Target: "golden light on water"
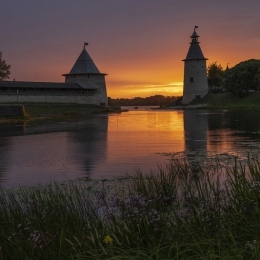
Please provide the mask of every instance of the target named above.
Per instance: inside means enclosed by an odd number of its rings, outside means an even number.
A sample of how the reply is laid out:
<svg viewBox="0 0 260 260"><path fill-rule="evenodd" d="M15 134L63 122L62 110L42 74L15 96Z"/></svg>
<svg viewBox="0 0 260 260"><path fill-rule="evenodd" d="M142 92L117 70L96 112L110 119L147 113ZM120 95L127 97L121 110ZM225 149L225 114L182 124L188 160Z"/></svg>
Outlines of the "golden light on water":
<svg viewBox="0 0 260 260"><path fill-rule="evenodd" d="M232 131L229 129L224 130L226 131L222 131L220 130L214 133L216 136L216 134L222 137L220 138L222 139L214 139L212 136L208 135L208 139L207 148L209 150L213 150L217 152L217 153L221 153L224 151L232 151L233 149L234 144L231 142L230 141L230 136L232 135Z"/></svg>
<svg viewBox="0 0 260 260"><path fill-rule="evenodd" d="M172 113L164 112L151 113L148 111L130 111L119 116L110 117L108 127L108 155L112 151L117 153L116 160L122 161L123 160L134 160L141 157L149 157L151 154L154 155L158 153L158 145L164 153L181 152L185 149L184 137L183 112L181 111L176 111Z"/></svg>

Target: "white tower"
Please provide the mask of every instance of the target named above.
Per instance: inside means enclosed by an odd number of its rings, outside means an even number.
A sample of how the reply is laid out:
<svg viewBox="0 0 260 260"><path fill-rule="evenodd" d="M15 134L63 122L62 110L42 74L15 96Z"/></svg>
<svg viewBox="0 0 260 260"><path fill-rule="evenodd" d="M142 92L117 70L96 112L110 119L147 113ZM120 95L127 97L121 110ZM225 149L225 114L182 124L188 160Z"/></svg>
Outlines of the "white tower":
<svg viewBox="0 0 260 260"><path fill-rule="evenodd" d="M208 92L208 86L207 75L206 62L207 58L205 58L200 47L198 40L198 36L195 29L199 26L195 26L193 34L189 37L192 39L190 43L190 47L186 57L183 61L184 61L184 76L183 95L182 104L189 104L192 100L201 98L205 96Z"/></svg>

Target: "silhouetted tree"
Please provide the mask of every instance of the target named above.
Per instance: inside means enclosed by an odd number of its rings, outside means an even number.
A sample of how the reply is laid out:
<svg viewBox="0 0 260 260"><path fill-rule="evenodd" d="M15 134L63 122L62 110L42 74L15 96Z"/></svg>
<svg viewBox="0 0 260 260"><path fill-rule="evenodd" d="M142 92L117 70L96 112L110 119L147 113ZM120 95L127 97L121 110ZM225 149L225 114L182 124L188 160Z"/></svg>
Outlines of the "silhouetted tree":
<svg viewBox="0 0 260 260"><path fill-rule="evenodd" d="M229 71L225 71L225 88L230 91L234 94L239 96L242 97L248 95L249 91L250 90L254 90L256 91L260 89L260 60L252 59L249 60L241 62L228 70Z"/></svg>
<svg viewBox="0 0 260 260"><path fill-rule="evenodd" d="M254 81L256 85L255 91L256 90L260 90L260 67L259 67L256 74L255 73Z"/></svg>
<svg viewBox="0 0 260 260"><path fill-rule="evenodd" d="M2 52L0 52L0 81L2 81L9 78L10 73L10 69L11 65L9 65L4 61L6 60L2 59Z"/></svg>
<svg viewBox="0 0 260 260"><path fill-rule="evenodd" d="M215 87L216 88L220 88L223 84L223 80L224 72L223 67L219 64L216 63L218 62L214 62L210 64L209 65L207 69L208 76L209 82L210 85Z"/></svg>

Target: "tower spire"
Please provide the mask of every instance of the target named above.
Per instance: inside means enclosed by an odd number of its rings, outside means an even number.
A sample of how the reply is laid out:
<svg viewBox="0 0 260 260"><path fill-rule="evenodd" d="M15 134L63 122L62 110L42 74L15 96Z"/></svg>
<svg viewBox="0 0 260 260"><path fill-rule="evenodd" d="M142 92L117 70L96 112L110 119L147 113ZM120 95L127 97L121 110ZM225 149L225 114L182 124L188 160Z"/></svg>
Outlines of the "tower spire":
<svg viewBox="0 0 260 260"><path fill-rule="evenodd" d="M196 30L198 27L199 26L194 26L194 29L193 34L189 37L192 39L191 44L194 43L199 43L198 40L199 35L197 34Z"/></svg>
<svg viewBox="0 0 260 260"><path fill-rule="evenodd" d="M196 30L198 27L199 26L194 26L194 30L191 36L189 37L191 38L190 47L187 54L186 59L185 59L182 61L189 60L199 60L203 59L207 60L207 58L205 58L200 47L198 39L200 37L197 33Z"/></svg>
<svg viewBox="0 0 260 260"><path fill-rule="evenodd" d="M207 58L205 58L200 47L198 40L199 35L197 34L196 30L199 26L194 26L194 30L191 36L190 35L191 40L189 49L186 58L182 61L184 61L184 78L183 95L182 104L189 104L193 99L197 99L201 98L207 94L208 92L207 74L206 67L206 62Z"/></svg>

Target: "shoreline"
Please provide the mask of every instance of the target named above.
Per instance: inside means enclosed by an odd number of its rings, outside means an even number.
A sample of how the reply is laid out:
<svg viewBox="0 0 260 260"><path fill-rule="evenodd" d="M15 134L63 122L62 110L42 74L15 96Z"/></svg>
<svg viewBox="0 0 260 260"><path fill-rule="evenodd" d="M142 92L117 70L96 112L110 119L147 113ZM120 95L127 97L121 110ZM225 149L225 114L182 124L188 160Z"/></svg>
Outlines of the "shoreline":
<svg viewBox="0 0 260 260"><path fill-rule="evenodd" d="M0 123L17 122L28 120L42 119L46 119L65 118L71 117L75 118L87 115L115 113L127 112L129 110L118 107L113 107L109 106L105 107L95 106L97 105L76 104L54 103L2 103L0 106L5 107L24 107L24 115L14 116L9 115L0 117ZM198 109L225 109L229 110L238 109L244 109L248 110L255 109L260 109L260 93L257 92L251 93L247 96L242 98L234 96L230 92L218 93L214 93L210 92L200 100L193 101L188 105L174 105L174 104L162 107L150 108L150 110L175 110Z"/></svg>
<svg viewBox="0 0 260 260"><path fill-rule="evenodd" d="M47 103L49 104L41 103L32 103L10 104L0 104L0 106L5 107L24 107L24 115L14 115L10 116L9 114L0 117L0 123L17 122L28 120L44 119L67 118L72 118L70 117L76 118L81 117L87 115L104 114L113 113L120 113L125 111L123 110L116 110L110 107L102 107L93 105L77 104L63 104Z"/></svg>

